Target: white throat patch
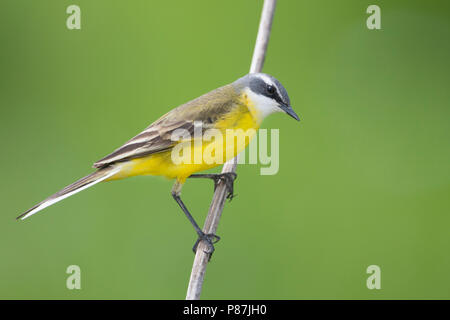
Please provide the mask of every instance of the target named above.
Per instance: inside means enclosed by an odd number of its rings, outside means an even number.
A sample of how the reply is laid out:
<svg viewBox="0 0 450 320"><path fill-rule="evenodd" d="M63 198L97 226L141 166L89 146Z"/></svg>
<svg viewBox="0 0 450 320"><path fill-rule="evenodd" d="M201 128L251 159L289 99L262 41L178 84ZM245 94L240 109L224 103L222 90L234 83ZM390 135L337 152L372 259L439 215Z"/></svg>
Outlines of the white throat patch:
<svg viewBox="0 0 450 320"><path fill-rule="evenodd" d="M253 104L257 114L252 115L261 121L267 116L273 113L282 111L279 106L278 102L273 99L267 97L259 94L257 94L248 88L246 88L245 91L251 103Z"/></svg>

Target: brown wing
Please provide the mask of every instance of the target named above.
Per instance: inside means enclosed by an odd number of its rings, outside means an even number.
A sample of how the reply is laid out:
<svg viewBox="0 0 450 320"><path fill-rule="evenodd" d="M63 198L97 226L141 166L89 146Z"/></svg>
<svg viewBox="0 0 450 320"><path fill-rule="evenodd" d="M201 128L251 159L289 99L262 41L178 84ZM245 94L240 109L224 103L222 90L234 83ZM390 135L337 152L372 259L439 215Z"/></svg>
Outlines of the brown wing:
<svg viewBox="0 0 450 320"><path fill-rule="evenodd" d="M98 168L102 168L117 162L121 162L149 155L155 153L170 150L177 142L171 139L172 133L178 129L183 129L188 131L193 137L194 129L194 123L201 122L203 131L212 127L214 122L218 119L224 117L232 108L236 106L237 94L231 85L228 85L217 89L172 110L152 124L139 134L109 155L94 163L93 167Z"/></svg>

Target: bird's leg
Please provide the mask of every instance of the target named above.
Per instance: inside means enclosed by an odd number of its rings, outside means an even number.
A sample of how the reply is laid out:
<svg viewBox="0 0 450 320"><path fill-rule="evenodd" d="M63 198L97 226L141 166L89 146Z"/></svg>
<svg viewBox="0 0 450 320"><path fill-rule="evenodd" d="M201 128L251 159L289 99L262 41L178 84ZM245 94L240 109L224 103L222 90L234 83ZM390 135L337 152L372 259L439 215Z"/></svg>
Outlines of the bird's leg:
<svg viewBox="0 0 450 320"><path fill-rule="evenodd" d="M215 186L216 189L218 182L223 180L226 185L228 193L227 195L227 199L232 200L234 196L235 198L234 189L234 181L237 177L237 174L233 172L225 172L227 173L213 174L193 174L188 178L206 178L214 180Z"/></svg>
<svg viewBox="0 0 450 320"><path fill-rule="evenodd" d="M204 253L210 254L210 259L214 250L214 244L220 240L219 236L212 234L205 234L198 225L188 210L183 202L180 197L182 185L180 182L176 181L172 189L172 195L175 200L183 211L186 216L194 228L198 236L198 238L193 247L194 254L196 252L197 248L200 241L204 240L208 246L208 251Z"/></svg>

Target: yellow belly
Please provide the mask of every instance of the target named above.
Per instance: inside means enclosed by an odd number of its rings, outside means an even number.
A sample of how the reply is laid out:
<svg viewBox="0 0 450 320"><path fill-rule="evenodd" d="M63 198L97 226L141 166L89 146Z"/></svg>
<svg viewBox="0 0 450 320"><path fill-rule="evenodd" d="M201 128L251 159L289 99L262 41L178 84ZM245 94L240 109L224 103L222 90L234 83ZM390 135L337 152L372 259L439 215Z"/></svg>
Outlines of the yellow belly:
<svg viewBox="0 0 450 320"><path fill-rule="evenodd" d="M192 140L182 142L185 151L189 149L190 153L182 152L184 161L180 163L173 162L173 149L171 150L150 155L146 157L134 159L121 164L122 168L120 172L107 180L113 180L140 175L158 175L184 182L187 177L194 173L216 167L233 158L247 147L259 127L259 123L252 114L246 107L241 107L234 112L229 114L226 118L215 123L214 126L222 135L223 141L213 139L210 141L203 140L195 142ZM234 143L230 143L233 139Z"/></svg>

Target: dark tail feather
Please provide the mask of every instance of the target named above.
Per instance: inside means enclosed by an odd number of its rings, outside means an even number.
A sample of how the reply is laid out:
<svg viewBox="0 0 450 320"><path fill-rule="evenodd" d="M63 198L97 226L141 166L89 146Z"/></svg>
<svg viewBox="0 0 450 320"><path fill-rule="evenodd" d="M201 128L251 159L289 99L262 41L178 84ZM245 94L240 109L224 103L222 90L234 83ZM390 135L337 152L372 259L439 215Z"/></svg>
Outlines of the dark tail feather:
<svg viewBox="0 0 450 320"><path fill-rule="evenodd" d="M16 218L17 220L19 219L23 220L47 207L77 193L94 185L110 177L120 171L120 167L107 167L99 170L77 181L51 196L34 206Z"/></svg>

